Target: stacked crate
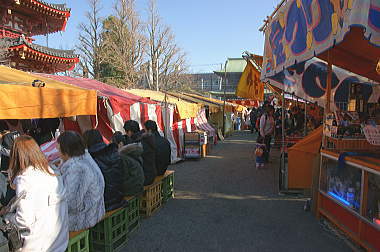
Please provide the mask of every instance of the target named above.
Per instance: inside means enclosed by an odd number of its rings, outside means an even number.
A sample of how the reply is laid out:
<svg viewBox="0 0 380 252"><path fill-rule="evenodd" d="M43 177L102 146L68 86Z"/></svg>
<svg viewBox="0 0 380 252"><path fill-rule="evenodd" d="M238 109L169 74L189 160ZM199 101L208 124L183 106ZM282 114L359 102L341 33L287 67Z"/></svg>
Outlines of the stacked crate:
<svg viewBox="0 0 380 252"><path fill-rule="evenodd" d="M128 206L125 208L118 209L107 213L104 219L100 222L94 227L90 229L90 248L92 252L109 252L116 251L125 246L128 240L130 234L134 231L138 229L139 225L140 217L139 212L140 202L139 198L133 197L129 197L125 199L128 201Z"/></svg>
<svg viewBox="0 0 380 252"><path fill-rule="evenodd" d="M174 171L166 171L162 179L162 198L164 203L166 203L170 198L174 197Z"/></svg>
<svg viewBox="0 0 380 252"><path fill-rule="evenodd" d="M144 193L141 199L140 210L140 214L144 217L148 217L150 216L154 213L161 207L162 203L162 193L161 195L162 187L162 181L157 178L156 178L154 182L150 185L144 187Z"/></svg>
<svg viewBox="0 0 380 252"><path fill-rule="evenodd" d="M70 232L69 236L69 240L68 247L66 250L66 252L88 252L90 251L89 246L89 231L87 230L82 231Z"/></svg>

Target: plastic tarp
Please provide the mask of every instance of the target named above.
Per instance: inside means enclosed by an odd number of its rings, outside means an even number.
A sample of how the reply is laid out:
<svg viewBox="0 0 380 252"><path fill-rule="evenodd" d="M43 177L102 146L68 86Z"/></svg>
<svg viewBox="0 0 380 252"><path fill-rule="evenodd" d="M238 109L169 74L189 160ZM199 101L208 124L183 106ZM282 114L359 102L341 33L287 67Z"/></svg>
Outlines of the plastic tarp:
<svg viewBox="0 0 380 252"><path fill-rule="evenodd" d="M179 98L169 95L170 94L165 95L165 93L151 90L137 89L129 89L127 91L133 94L148 98L159 102L164 103L166 98L166 102L172 104L176 105L179 115L180 119L192 118L196 117L200 109L201 105L197 103L193 102L184 101L183 99Z"/></svg>
<svg viewBox="0 0 380 252"><path fill-rule="evenodd" d="M87 90L49 79L10 68L4 66L0 66L0 94L2 98L0 100L0 119L23 119L46 118L68 117L80 115L95 115L97 112L97 96L95 91ZM32 87L33 80L40 80L45 83L45 87Z"/></svg>
<svg viewBox="0 0 380 252"><path fill-rule="evenodd" d="M316 1L302 0L289 0L277 12L267 25L265 31L264 61L261 79L265 81L270 77L297 63L303 62L317 56L326 61L329 53L332 64L376 81L380 81L380 75L375 71L379 60L380 34L380 2L376 0L320 0Z"/></svg>
<svg viewBox="0 0 380 252"><path fill-rule="evenodd" d="M312 180L312 174L313 166L318 159L322 141L322 126L320 126L303 139L288 149L288 188L297 189L301 188L304 189L311 188Z"/></svg>
<svg viewBox="0 0 380 252"><path fill-rule="evenodd" d="M320 106L324 107L326 103L326 91L328 70L327 69L327 63L314 57L313 59L295 65L275 75L267 78L270 84L285 91L303 99L313 102L317 102ZM351 83L362 83L363 94L368 102L377 102L380 96L380 85L377 83L366 78L362 77L340 68L333 66L332 81L332 88L331 103L334 107L331 109L341 108L342 104L348 103L349 89Z"/></svg>

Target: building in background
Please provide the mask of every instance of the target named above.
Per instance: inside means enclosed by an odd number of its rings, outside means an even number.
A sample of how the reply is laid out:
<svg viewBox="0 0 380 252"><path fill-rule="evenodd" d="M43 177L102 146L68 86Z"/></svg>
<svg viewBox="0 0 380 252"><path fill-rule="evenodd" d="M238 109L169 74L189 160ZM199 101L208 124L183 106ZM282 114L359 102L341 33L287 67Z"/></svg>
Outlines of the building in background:
<svg viewBox="0 0 380 252"><path fill-rule="evenodd" d="M225 79L225 74L224 69L219 70L212 73L201 73L191 74L194 89L201 92L209 93L213 98L223 99L224 93L224 87L226 87L226 95L228 99L232 98L236 98L235 91L241 76L243 72L246 65L246 60L242 58L227 58L226 77L226 82Z"/></svg>
<svg viewBox="0 0 380 252"><path fill-rule="evenodd" d="M45 73L50 73L63 72L68 70L72 70L79 61L78 55L75 55L73 50L60 50L38 45L33 43L33 36L44 35L61 31L64 31L70 14L70 9L63 4L50 4L40 0L0 0L0 44L8 48L8 51L1 60L3 64L7 64L11 67L25 71Z"/></svg>

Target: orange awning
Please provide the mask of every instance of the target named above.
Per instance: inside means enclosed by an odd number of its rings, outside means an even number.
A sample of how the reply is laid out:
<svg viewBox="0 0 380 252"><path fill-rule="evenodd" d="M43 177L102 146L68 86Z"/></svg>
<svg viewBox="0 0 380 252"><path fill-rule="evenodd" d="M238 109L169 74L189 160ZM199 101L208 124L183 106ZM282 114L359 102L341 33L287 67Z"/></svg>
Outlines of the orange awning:
<svg viewBox="0 0 380 252"><path fill-rule="evenodd" d="M2 99L0 99L0 119L23 119L46 118L69 117L79 115L96 115L97 111L97 96L96 91L90 90L86 90L69 85L61 82L55 81L31 74L6 67L0 65L0 95ZM37 79L45 82L45 87L36 88L31 86L32 81Z"/></svg>

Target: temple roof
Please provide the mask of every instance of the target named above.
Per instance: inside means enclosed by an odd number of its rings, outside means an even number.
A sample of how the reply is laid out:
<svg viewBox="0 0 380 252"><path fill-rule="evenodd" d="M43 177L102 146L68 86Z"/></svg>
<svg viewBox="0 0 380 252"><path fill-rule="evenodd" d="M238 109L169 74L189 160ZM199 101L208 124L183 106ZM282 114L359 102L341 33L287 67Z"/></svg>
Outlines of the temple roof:
<svg viewBox="0 0 380 252"><path fill-rule="evenodd" d="M71 8L67 8L66 5L67 4L56 4L48 3L44 1L36 0L30 0L28 1L39 3L43 5L47 5L46 6L56 10L67 12L70 12L71 10Z"/></svg>
<svg viewBox="0 0 380 252"><path fill-rule="evenodd" d="M61 58L65 58L72 59L78 58L78 55L74 54L74 50L61 50L47 47L35 44L28 42L22 35L21 37L17 39L13 39L11 43L10 48L14 48L19 47L23 45L25 45L29 48L44 54Z"/></svg>

